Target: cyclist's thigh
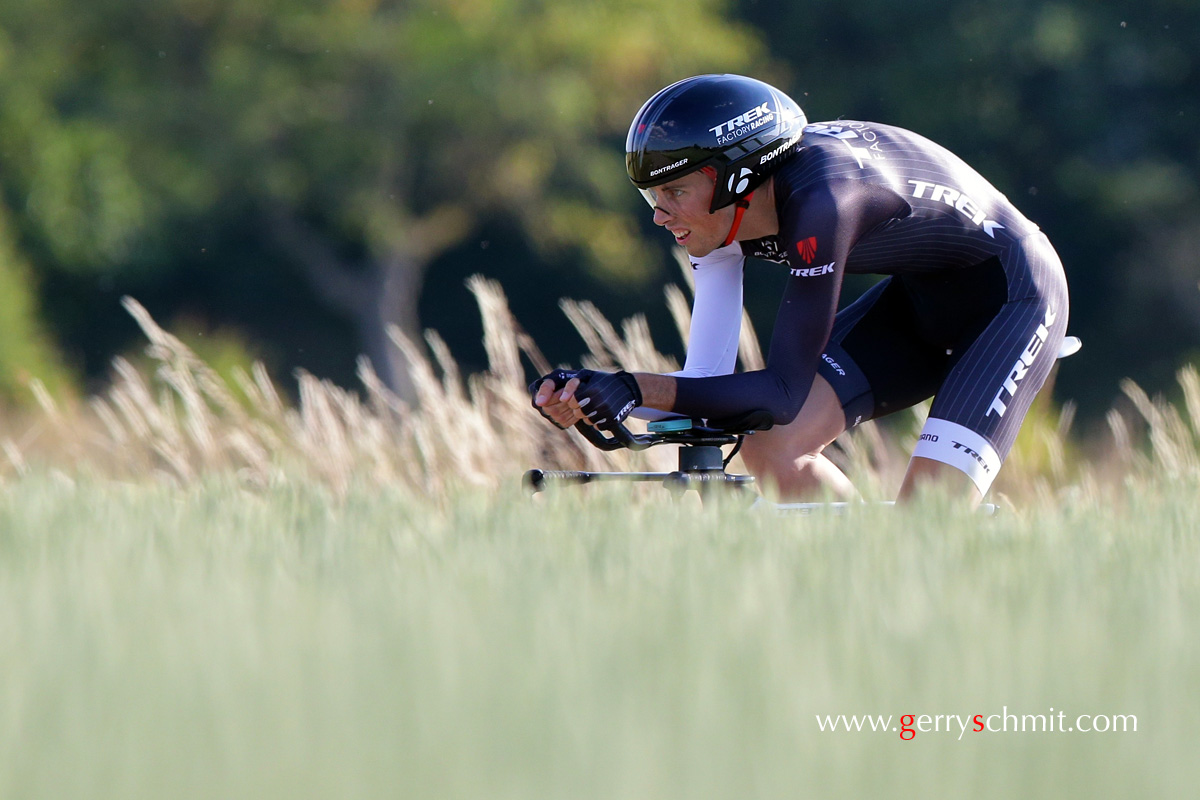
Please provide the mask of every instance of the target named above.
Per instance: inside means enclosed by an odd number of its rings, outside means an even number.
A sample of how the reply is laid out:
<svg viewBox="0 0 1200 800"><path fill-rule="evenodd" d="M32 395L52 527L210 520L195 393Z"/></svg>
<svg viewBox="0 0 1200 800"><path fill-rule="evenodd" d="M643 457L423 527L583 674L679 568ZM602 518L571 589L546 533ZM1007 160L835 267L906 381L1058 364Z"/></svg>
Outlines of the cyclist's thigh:
<svg viewBox="0 0 1200 800"><path fill-rule="evenodd" d="M946 462L969 473L984 494L1011 448L1026 412L1051 371L1067 327L1068 299L1061 264L1046 239L1039 234L1023 243L1004 266L1008 276L1009 300L973 340L960 344L959 357L938 391L914 455Z"/></svg>
<svg viewBox="0 0 1200 800"><path fill-rule="evenodd" d="M868 420L909 407L932 396L941 384L949 364L946 348L931 344L922 334L922 327L905 286L894 278L887 278L874 286L848 307L839 312L817 373L830 384L842 404L847 429Z"/></svg>

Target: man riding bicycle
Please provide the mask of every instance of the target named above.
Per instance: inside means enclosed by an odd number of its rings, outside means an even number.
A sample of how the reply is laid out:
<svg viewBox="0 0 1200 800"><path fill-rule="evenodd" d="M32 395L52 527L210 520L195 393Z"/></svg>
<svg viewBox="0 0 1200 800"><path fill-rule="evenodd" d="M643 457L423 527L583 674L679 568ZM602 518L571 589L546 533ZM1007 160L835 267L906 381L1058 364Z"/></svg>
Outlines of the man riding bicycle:
<svg viewBox="0 0 1200 800"><path fill-rule="evenodd" d="M821 451L848 428L935 397L900 490L902 501L930 479L976 503L986 493L1015 439L1023 417L1050 372L1067 326L1069 296L1061 263L1046 237L988 182L951 152L909 131L876 123L841 120L810 125L794 100L769 84L737 75L703 75L681 81L656 93L635 116L626 141L628 174L653 209L655 223L666 228L687 251L694 271L695 295L686 366L673 375L556 371L538 381L533 405L561 428L583 420L602 429L620 423L638 406L709 420L712 426L774 426L747 439L741 453L749 470L791 500L825 492L852 497L853 485ZM790 269L764 370L733 374L742 310L742 275L746 255L780 263ZM887 275L846 309L836 311L845 273Z"/></svg>

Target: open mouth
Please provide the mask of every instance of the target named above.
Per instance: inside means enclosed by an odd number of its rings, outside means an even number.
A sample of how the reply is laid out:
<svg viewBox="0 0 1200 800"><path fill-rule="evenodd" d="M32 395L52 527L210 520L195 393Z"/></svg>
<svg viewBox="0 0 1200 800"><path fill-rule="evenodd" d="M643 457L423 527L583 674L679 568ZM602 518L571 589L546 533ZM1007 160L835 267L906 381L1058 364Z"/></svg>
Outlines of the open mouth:
<svg viewBox="0 0 1200 800"><path fill-rule="evenodd" d="M672 231L677 243L682 244L684 243L686 239L690 236L691 232L690 230L678 230L676 231Z"/></svg>

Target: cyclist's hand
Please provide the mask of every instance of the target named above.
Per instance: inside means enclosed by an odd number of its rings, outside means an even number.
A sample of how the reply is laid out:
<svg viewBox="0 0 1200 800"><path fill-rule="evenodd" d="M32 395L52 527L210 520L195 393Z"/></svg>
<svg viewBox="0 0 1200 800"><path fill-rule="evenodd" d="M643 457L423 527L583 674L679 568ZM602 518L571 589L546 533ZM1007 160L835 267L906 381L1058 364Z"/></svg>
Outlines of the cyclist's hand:
<svg viewBox="0 0 1200 800"><path fill-rule="evenodd" d="M569 370L555 370L532 383L529 388L532 398L532 405L544 417L561 429L569 428L585 417L574 394L580 384L579 371Z"/></svg>
<svg viewBox="0 0 1200 800"><path fill-rule="evenodd" d="M642 393L633 375L624 371L609 373L581 369L578 374L581 384L574 392L578 405L589 424L604 430L610 430L620 424L634 409L642 404Z"/></svg>

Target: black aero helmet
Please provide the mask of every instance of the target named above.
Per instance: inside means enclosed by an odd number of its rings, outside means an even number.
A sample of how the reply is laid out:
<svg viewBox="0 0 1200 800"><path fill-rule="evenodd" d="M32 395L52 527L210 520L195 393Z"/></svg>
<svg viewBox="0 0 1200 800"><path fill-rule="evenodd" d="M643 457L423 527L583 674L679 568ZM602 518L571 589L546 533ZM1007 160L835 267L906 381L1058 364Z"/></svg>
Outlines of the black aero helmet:
<svg viewBox="0 0 1200 800"><path fill-rule="evenodd" d="M789 96L762 81L742 76L726 74L693 76L664 88L646 102L634 118L627 136L626 157L628 175L653 207L657 204L652 188L707 166L715 167L717 177L710 212L742 200L778 168L781 162L795 151L807 121L803 111Z"/></svg>

